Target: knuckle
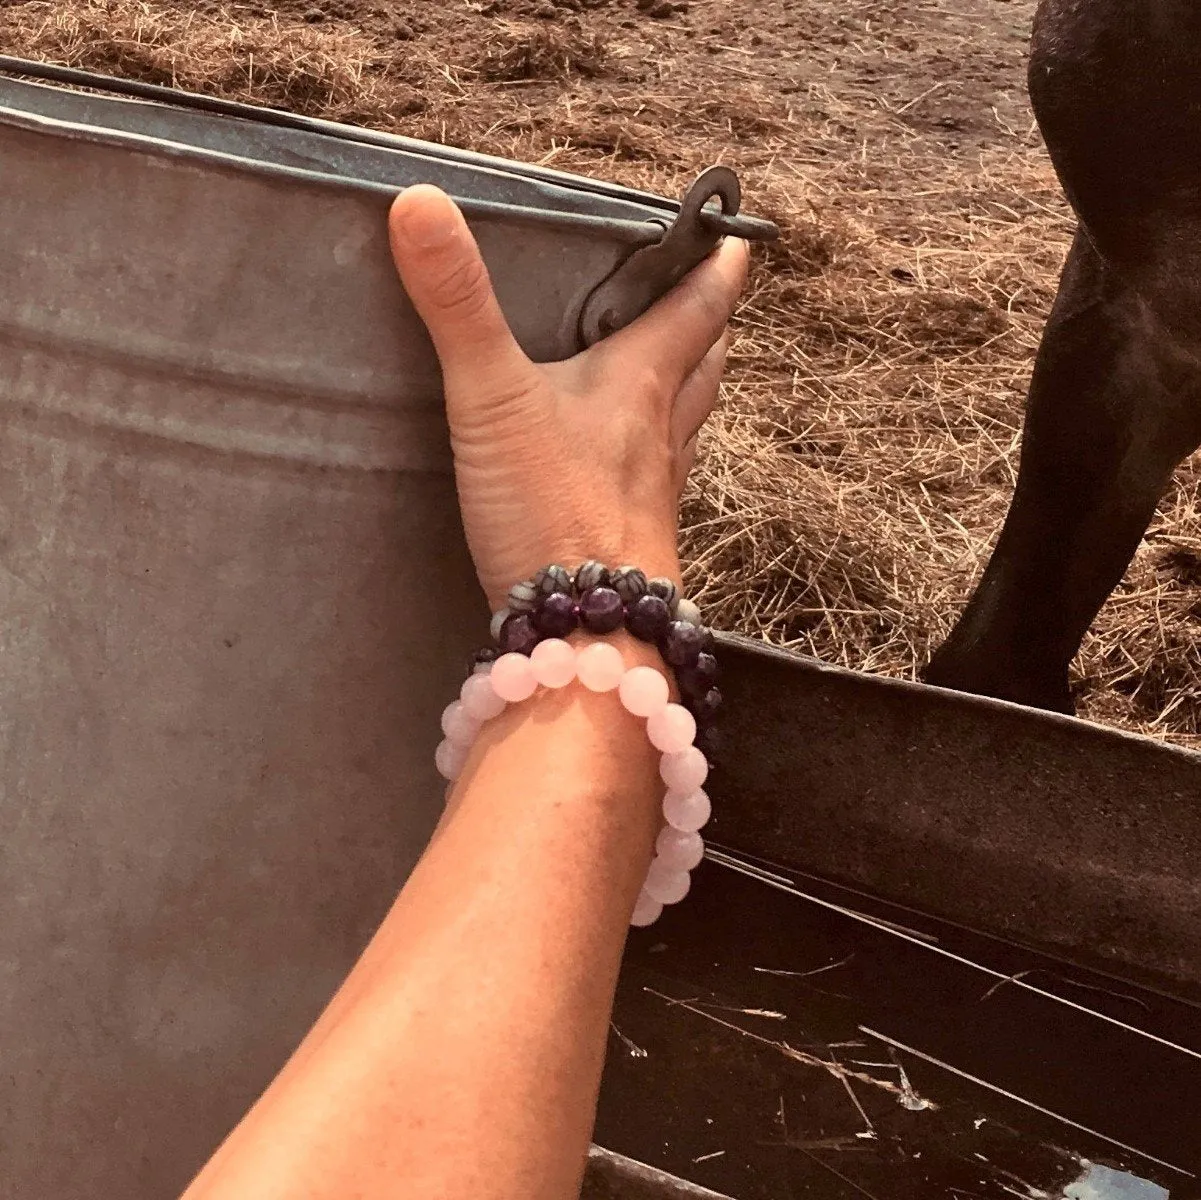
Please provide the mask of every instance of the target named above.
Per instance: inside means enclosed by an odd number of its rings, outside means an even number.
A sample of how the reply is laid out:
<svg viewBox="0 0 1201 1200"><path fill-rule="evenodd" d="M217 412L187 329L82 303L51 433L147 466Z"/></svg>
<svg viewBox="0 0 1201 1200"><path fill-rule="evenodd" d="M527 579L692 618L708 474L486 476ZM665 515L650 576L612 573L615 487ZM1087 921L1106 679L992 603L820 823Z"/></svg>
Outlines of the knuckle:
<svg viewBox="0 0 1201 1200"><path fill-rule="evenodd" d="M660 408L672 398L673 390L667 372L662 364L655 362L643 362L633 372L630 381L632 393L640 400L656 409ZM635 411L639 417L645 416L640 406L635 406Z"/></svg>
<svg viewBox="0 0 1201 1200"><path fill-rule="evenodd" d="M470 317L481 313L487 305L490 294L490 280L482 259L477 256L469 256L453 264L442 274L433 290L433 300L443 311L462 317Z"/></svg>

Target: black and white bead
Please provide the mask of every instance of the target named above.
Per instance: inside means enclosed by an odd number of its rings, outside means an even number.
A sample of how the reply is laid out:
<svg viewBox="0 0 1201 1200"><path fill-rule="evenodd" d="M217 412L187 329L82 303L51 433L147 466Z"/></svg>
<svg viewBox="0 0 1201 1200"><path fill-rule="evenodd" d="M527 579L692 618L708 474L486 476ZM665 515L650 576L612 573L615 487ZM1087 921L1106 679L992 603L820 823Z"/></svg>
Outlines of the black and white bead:
<svg viewBox="0 0 1201 1200"><path fill-rule="evenodd" d="M648 580L643 571L636 567L627 565L619 567L612 572L611 585L617 592L626 606L632 605L643 595L647 593L648 587Z"/></svg>
<svg viewBox="0 0 1201 1200"><path fill-rule="evenodd" d="M610 573L604 565L594 560L589 560L580 565L575 574L574 581L575 592L579 595L598 587L607 587L611 585Z"/></svg>
<svg viewBox="0 0 1201 1200"><path fill-rule="evenodd" d="M674 616L677 604L680 597L679 590L676 585L671 579L664 577L655 577L647 580L647 593L664 601L670 613Z"/></svg>
<svg viewBox="0 0 1201 1200"><path fill-rule="evenodd" d="M498 641L500 637L502 627L507 619L511 615L511 611L508 607L504 607L493 614L490 624L490 633L491 637L494 642Z"/></svg>
<svg viewBox="0 0 1201 1200"><path fill-rule="evenodd" d="M514 584L509 591L507 598L507 607L513 614L529 614L534 611L540 598L540 591L532 580L526 580Z"/></svg>
<svg viewBox="0 0 1201 1200"><path fill-rule="evenodd" d="M540 598L558 593L565 593L570 594L572 587L572 578L566 569L560 565L555 564L540 569L534 577L533 584L538 593Z"/></svg>

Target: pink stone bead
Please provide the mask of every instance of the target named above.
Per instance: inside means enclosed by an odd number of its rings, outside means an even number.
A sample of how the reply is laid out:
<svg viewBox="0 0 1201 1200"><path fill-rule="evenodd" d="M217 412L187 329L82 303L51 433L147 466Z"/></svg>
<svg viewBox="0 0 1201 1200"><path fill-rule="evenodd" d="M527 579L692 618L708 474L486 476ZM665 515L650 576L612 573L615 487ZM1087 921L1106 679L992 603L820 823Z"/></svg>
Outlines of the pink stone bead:
<svg viewBox="0 0 1201 1200"><path fill-rule="evenodd" d="M662 913L663 905L643 892L639 896L634 909L630 924L635 927L646 927L653 923Z"/></svg>
<svg viewBox="0 0 1201 1200"><path fill-rule="evenodd" d="M444 740L438 746L435 752L435 765L440 775L444 778L451 781L456 780L463 768L470 748L457 743Z"/></svg>
<svg viewBox="0 0 1201 1200"><path fill-rule="evenodd" d="M481 722L489 720L500 714L506 706L506 701L496 694L490 673L486 675L473 675L466 680L462 686L460 696L465 712L472 718Z"/></svg>
<svg viewBox="0 0 1201 1200"><path fill-rule="evenodd" d="M666 678L654 668L646 666L636 666L626 671L619 684L619 696L622 704L633 715L648 718L666 706L669 696L669 688Z"/></svg>
<svg viewBox="0 0 1201 1200"><path fill-rule="evenodd" d="M445 736L449 741L468 746L475 740L482 723L468 714L461 701L456 701L449 704L442 714L441 727Z"/></svg>
<svg viewBox="0 0 1201 1200"><path fill-rule="evenodd" d="M703 827L711 817L711 802L706 792L700 788L689 792L668 791L663 802L663 811L664 817L670 826L682 832L693 832Z"/></svg>
<svg viewBox="0 0 1201 1200"><path fill-rule="evenodd" d="M531 696L539 685L530 659L521 654L511 652L502 655L495 661L489 679L497 695L506 701L511 703L523 701Z"/></svg>
<svg viewBox="0 0 1201 1200"><path fill-rule="evenodd" d="M584 647L577 655L577 673L581 683L591 691L600 693L614 690L621 682L626 669L620 652L615 646L602 642L596 642Z"/></svg>
<svg viewBox="0 0 1201 1200"><path fill-rule="evenodd" d="M647 736L654 747L665 753L676 753L684 750L692 744L695 737L697 728L695 719L689 711L681 705L669 702L661 709L650 716L647 722Z"/></svg>
<svg viewBox="0 0 1201 1200"><path fill-rule="evenodd" d="M572 646L564 640L556 638L548 638L537 645L529 657L537 683L550 688L561 688L571 683L576 676L576 652Z"/></svg>
<svg viewBox="0 0 1201 1200"><path fill-rule="evenodd" d="M679 870L690 871L699 865L703 858L704 848L703 840L699 834L693 831L685 832L669 826L661 830L656 842L656 859L668 866Z"/></svg>
<svg viewBox="0 0 1201 1200"><path fill-rule="evenodd" d="M708 772L708 764L702 752L694 746L690 746L683 751L663 754L660 761L660 774L665 784L671 791L688 792L695 791L705 782Z"/></svg>
<svg viewBox="0 0 1201 1200"><path fill-rule="evenodd" d="M690 877L688 872L670 866L656 858L652 862L642 889L644 894L664 905L676 904L687 895L690 887Z"/></svg>

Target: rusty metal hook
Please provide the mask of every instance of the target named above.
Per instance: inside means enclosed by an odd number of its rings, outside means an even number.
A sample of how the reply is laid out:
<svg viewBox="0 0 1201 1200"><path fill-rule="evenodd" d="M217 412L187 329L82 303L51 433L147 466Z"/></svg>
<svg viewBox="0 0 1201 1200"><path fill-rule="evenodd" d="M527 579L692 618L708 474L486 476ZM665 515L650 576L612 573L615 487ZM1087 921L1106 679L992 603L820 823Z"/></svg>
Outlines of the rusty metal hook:
<svg viewBox="0 0 1201 1200"><path fill-rule="evenodd" d="M742 193L737 176L729 167L714 165L702 172L685 193L677 216L658 242L633 252L587 299L581 311L580 335L583 346L589 346L630 323L709 254L724 235L740 236L753 240L772 240L779 235L777 227L769 221L738 216Z"/></svg>

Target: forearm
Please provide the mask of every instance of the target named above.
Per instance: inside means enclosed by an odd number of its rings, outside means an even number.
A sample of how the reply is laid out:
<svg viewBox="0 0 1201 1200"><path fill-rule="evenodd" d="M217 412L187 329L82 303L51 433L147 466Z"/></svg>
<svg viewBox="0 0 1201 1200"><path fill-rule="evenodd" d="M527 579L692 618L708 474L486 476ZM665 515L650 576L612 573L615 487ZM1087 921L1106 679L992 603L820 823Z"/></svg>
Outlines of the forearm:
<svg viewBox="0 0 1201 1200"><path fill-rule="evenodd" d="M590 1134L612 999L629 915L645 872L659 820L657 759L637 719L624 712L615 694L595 695L576 685L517 704L485 727L433 842L344 988L289 1065L190 1191L187 1200L374 1197L563 1200L575 1193ZM629 640L622 645L628 662L659 662L651 650Z"/></svg>

